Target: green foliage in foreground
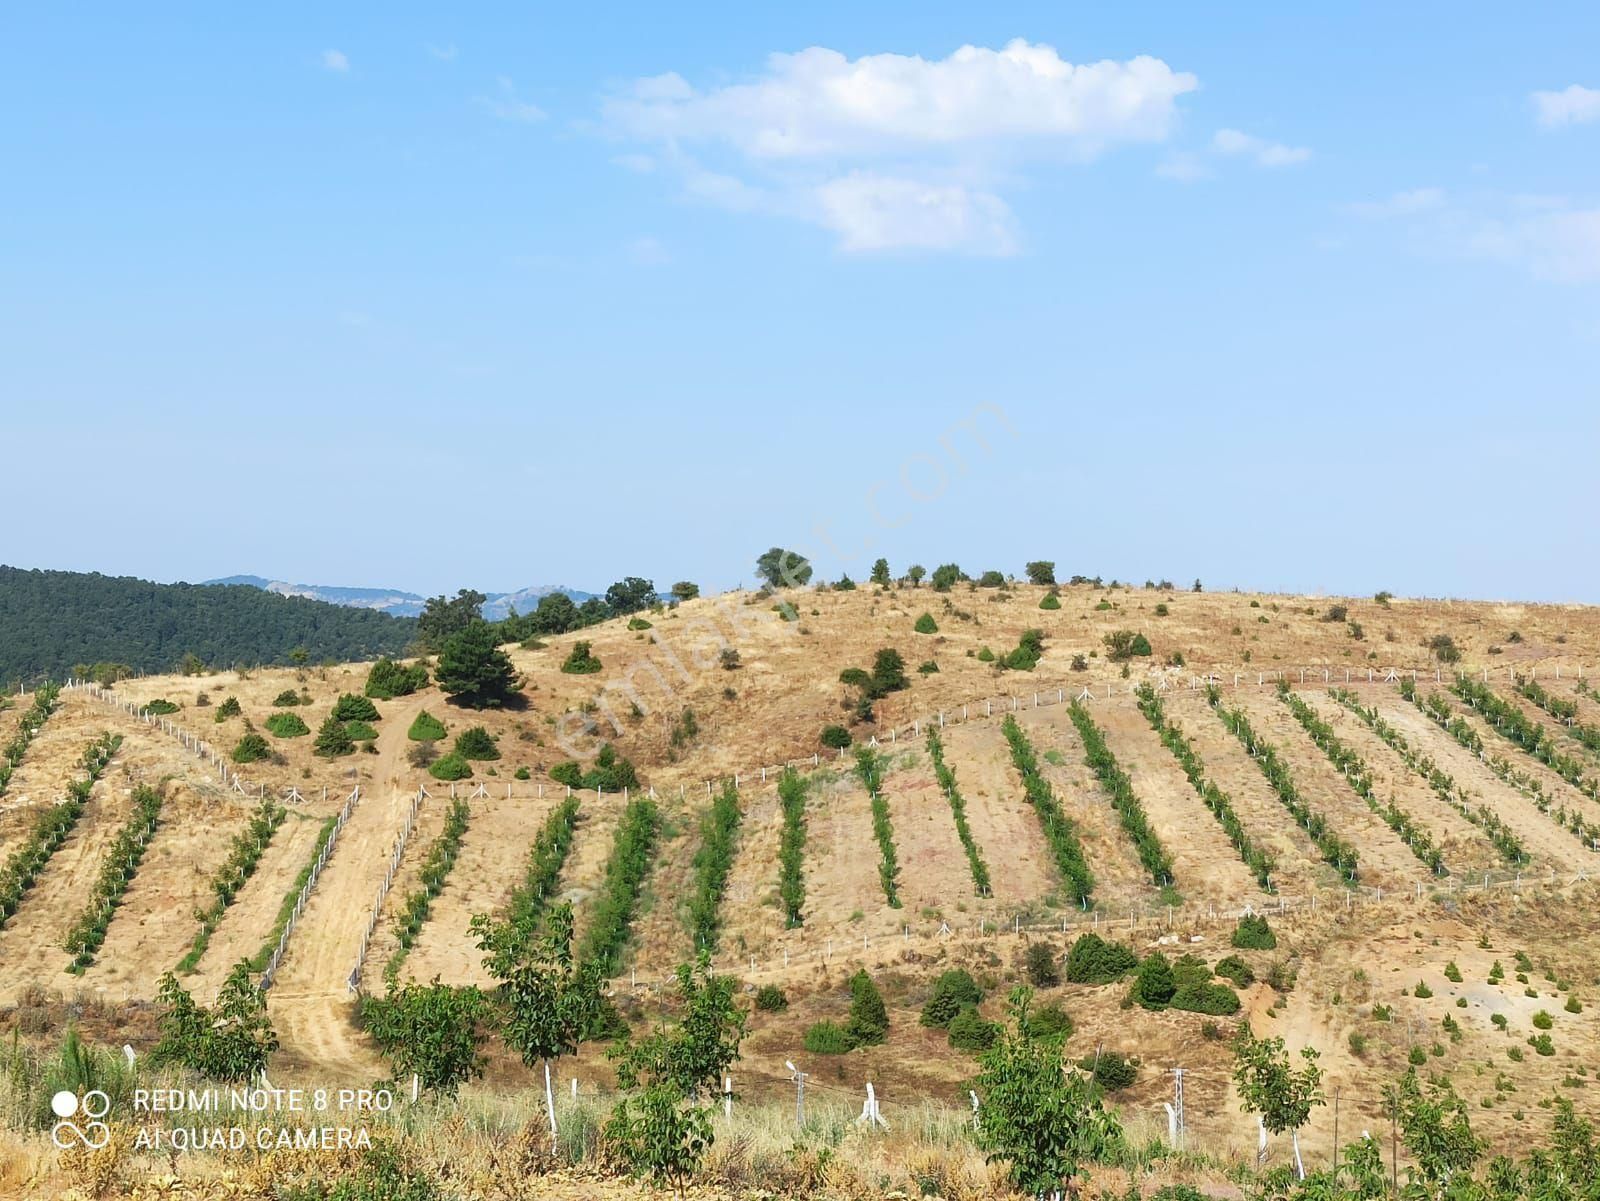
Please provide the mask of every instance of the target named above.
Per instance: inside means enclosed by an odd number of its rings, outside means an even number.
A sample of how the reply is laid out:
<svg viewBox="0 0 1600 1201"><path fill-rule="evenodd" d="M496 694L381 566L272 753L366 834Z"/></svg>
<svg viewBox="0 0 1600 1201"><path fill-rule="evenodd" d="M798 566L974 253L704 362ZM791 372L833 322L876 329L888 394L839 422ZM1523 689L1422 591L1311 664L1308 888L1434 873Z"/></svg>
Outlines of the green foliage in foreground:
<svg viewBox="0 0 1600 1201"><path fill-rule="evenodd" d="M1032 992L1022 987L1012 994L1009 1025L980 1060L981 1070L974 1083L980 1099L975 1137L992 1162L1005 1162L1013 1186L1020 1192L1037 1196L1073 1190L1086 1165L1118 1156L1125 1146L1120 1124L1104 1107L1100 1090L1089 1076L1066 1065L1058 1042L1033 1039L1028 1031Z"/></svg>
<svg viewBox="0 0 1600 1201"><path fill-rule="evenodd" d="M673 1188L679 1195L715 1139L710 1110L701 1099L719 1091L725 1071L738 1060L748 1018L736 1003L737 980L712 973L708 952L702 952L694 964L677 968L676 1022L660 1025L640 1039L625 1038L610 1051L624 1095L605 1127L607 1140L638 1173Z"/></svg>
<svg viewBox="0 0 1600 1201"><path fill-rule="evenodd" d="M411 983L380 998L367 998L361 1004L361 1018L365 1029L391 1064L393 1080L403 1083L415 1073L421 1087L439 1096L454 1097L462 1085L482 1075L486 1060L482 1050L491 1016L489 1002L477 988L443 985L436 977L430 985Z"/></svg>
<svg viewBox="0 0 1600 1201"><path fill-rule="evenodd" d="M234 964L219 992L215 1007L199 1006L170 972L162 976L157 997L163 1012L159 1020L159 1040L150 1057L156 1065L175 1065L189 1068L212 1080L235 1083L248 1081L260 1074L279 1044L267 1013L266 994L255 987L247 961Z"/></svg>

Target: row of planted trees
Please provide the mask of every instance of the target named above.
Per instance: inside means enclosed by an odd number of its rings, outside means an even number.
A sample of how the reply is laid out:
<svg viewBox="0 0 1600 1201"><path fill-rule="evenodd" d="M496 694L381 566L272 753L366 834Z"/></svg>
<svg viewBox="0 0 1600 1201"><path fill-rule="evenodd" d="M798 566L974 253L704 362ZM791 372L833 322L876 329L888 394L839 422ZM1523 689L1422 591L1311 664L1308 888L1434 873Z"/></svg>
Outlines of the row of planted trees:
<svg viewBox="0 0 1600 1201"><path fill-rule="evenodd" d="M1554 1128L1548 1145L1517 1157L1487 1158L1464 1103L1447 1079L1409 1071L1384 1091L1396 1149L1386 1164L1380 1144L1367 1135L1335 1151L1329 1167L1307 1171L1298 1137L1326 1099L1318 1052L1309 1046L1292 1054L1281 1038L1258 1039L1244 1025L1234 1041L1231 1079L1243 1112L1258 1115L1267 1134L1290 1139L1292 1162L1239 1180L1247 1197L1280 1201L1595 1201L1600 1198L1600 1153L1592 1128L1564 1098L1553 1100ZM447 1097L484 1072L486 1040L495 1034L529 1067L542 1072L553 1155L558 1145L550 1066L608 1026L600 969L575 955L571 906L552 906L535 939L525 939L485 916L473 923L494 987L490 990L414 984L364 1002L363 1019L399 1081L415 1074L424 1088ZM1022 986L1010 994L1006 1020L987 1041L970 1084L978 1102L971 1138L1018 1192L1038 1197L1082 1196L1103 1167L1133 1169L1142 1161L1092 1071L1069 1055L1059 1028L1033 1018L1033 991ZM621 1093L601 1133L610 1157L680 1194L702 1168L719 1130L712 1105L726 1072L739 1058L748 1023L735 977L715 975L705 955L680 967L670 1015L640 1033L623 1028L608 1050ZM182 1065L221 1081L244 1081L260 1073L278 1042L244 964L230 974L214 1007L198 1006L170 975L164 979L157 1063ZM1158 1197L1202 1198L1189 1186L1171 1186Z"/></svg>

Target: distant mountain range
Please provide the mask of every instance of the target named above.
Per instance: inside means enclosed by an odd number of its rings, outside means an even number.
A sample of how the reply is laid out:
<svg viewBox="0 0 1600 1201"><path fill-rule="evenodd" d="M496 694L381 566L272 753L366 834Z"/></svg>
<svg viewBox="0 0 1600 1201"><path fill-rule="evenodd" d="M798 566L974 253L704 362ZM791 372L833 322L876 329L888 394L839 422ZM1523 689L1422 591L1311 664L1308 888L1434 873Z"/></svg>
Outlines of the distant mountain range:
<svg viewBox="0 0 1600 1201"><path fill-rule="evenodd" d="M246 586L286 596L297 596L351 608L372 609L395 616L416 617L423 611L426 598L415 593L397 589L293 584L253 575L235 575L205 582L206 584ZM597 595L555 584L528 587L506 593L488 593L482 614L489 620L502 620L514 607L518 613L526 613L535 608L542 597L555 592L565 593L577 604Z"/></svg>

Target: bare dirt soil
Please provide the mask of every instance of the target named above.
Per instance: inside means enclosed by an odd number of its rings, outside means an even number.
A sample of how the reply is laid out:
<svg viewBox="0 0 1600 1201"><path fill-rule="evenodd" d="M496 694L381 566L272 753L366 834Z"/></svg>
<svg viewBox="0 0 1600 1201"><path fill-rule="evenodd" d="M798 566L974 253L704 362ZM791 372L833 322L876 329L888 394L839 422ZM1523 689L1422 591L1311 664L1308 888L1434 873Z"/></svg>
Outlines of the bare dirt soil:
<svg viewBox="0 0 1600 1201"><path fill-rule="evenodd" d="M927 1098L957 1106L972 1063L914 1020L938 970L968 964L990 989L983 1012L997 1018L1030 937L1064 952L1077 933L1052 862L999 730L1001 712L979 717L984 697L1011 697L1096 873L1100 928L1144 950L1222 958L1232 923L1209 914L1245 902L1272 907L1133 703L1133 685L1163 676L1178 687L1165 703L1256 840L1279 859L1274 880L1282 897L1319 896L1321 909L1273 916L1281 947L1243 956L1281 986L1245 989L1246 1014L1257 1030L1316 1042L1341 1098L1342 1137L1376 1120L1379 1094L1415 1047L1470 1096L1476 1127L1504 1145L1519 1136L1515 1111L1558 1089L1592 1112L1588 1092L1568 1083L1594 1046L1592 886L1570 882L1594 855L1383 683L1365 683L1367 666L1416 667L1431 692L1425 639L1449 631L1473 670L1491 666L1504 696L1508 663L1546 675L1600 658L1600 610L1432 601L1348 602L1367 640L1323 619L1327 598L1064 587L1060 611L1039 610L1043 589L972 590L797 593L795 622L752 593L690 602L634 632L612 621L582 633L606 667L593 677L559 671L576 635L511 653L526 677L525 708L479 714L454 707L433 688L380 707L373 750L330 761L311 754L311 737L272 741L282 760L241 767L253 793L302 795L186 982L208 1001L231 964L259 951L325 820L359 783L363 794L295 933L268 1002L284 1046L273 1071L315 1070L336 1079L373 1080L384 1067L357 1028L346 980L412 796L430 789L384 909L362 983L375 991L393 944L391 924L442 821L449 789L410 763L406 727L424 707L457 733L479 723L498 738L502 759L475 765L473 815L460 857L404 967L407 978L486 983L466 923L502 904L558 791L548 769L612 741L659 796L667 826L632 933L627 966L652 988L690 951L681 907L692 886L705 779L739 771L744 815L724 905L719 965L790 991L789 1012L755 1017L745 1072L754 1096L781 1098L806 1025L845 1010L849 972L869 964L891 1002L890 1045L815 1065L818 1082L854 1094L870 1075L890 1106ZM69 691L0 800L0 854L62 790L90 737L111 728L129 739L73 833L0 936L0 1004L32 985L146 999L195 936L194 910L252 804L174 739L79 691ZM1319 672L1300 690L1445 848L1454 876L1442 886L1351 789L1255 673L1309 665L1341 678L1515 828L1536 857L1523 889L1459 890L1496 858L1483 834L1438 800L1383 744L1326 699ZM845 759L817 772L807 801L806 926L787 932L775 901L780 810L759 766L812 761L822 726L847 720L839 674L888 646L940 668L877 703L877 722L851 728L858 743L876 734L891 765L883 784L895 833L904 908L887 905L868 795ZM1139 1080L1118 1102L1157 1121L1175 1066L1185 1066L1192 1130L1226 1154L1253 1155L1254 1131L1228 1090L1226 1037L1235 1020L1121 1008L1125 985L1051 990L1077 1022L1073 1055L1118 1048L1140 1056ZM296 710L314 731L342 692L361 692L367 665L124 681L118 695L179 702L178 722L225 752L289 690L311 694ZM1188 678L1197 670L1158 666L1175 653L1206 668L1290 763L1300 787L1361 852L1363 883L1383 887L1387 900L1347 894ZM88 975L70 977L60 939L140 781L167 784L170 809ZM1089 687L1093 714L1175 861L1175 886L1188 903L1170 916L1094 776L1064 706L1030 703ZM560 886L585 930L625 800L589 793ZM980 899L914 721L950 717L942 736L996 895ZM1488 747L1593 821L1600 808L1467 712ZM976 652L1009 650L1030 626L1046 632L1046 654L1034 673L1000 673ZM1144 631L1156 653L1123 669L1105 661L1104 636L1117 628ZM1541 1056L1525 1043L1540 1008L1554 1015L1555 1056ZM1332 1113L1319 1111L1304 1142L1313 1151L1330 1145ZM1495 1087L1520 1047L1516 1098ZM602 1081L600 1052L587 1050L575 1070ZM496 1063L495 1086L527 1079L520 1066ZM245 715L218 725L212 714L231 695ZM1537 965L1527 984L1514 980L1518 949ZM911 631L921 611L936 618L938 634ZM699 733L672 738L690 708ZM718 664L724 645L740 652L735 670ZM1507 978L1487 984L1496 958Z"/></svg>

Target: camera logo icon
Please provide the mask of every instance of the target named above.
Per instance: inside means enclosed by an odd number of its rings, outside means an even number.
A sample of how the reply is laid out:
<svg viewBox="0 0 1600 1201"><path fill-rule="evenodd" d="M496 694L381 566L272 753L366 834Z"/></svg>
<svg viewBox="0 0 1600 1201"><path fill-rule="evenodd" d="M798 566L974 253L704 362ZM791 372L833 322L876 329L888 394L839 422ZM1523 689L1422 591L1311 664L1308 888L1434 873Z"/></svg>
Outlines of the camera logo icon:
<svg viewBox="0 0 1600 1201"><path fill-rule="evenodd" d="M88 1090L81 1098L70 1090L63 1090L54 1094L51 1103L52 1111L58 1119L51 1131L51 1138L57 1149L66 1150L79 1145L95 1151L106 1146L110 1138L110 1128L103 1120L111 1110L111 1099L103 1090ZM75 1119L80 1118L84 1119L81 1127Z"/></svg>

